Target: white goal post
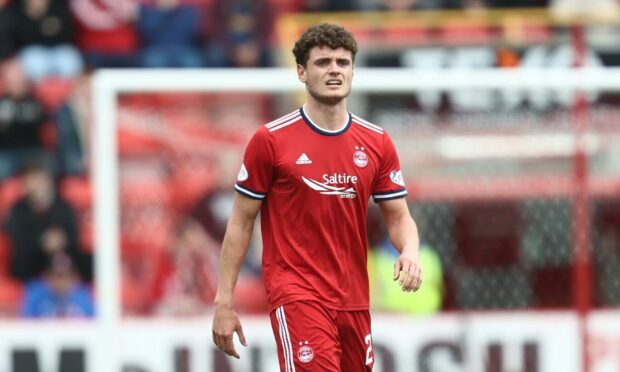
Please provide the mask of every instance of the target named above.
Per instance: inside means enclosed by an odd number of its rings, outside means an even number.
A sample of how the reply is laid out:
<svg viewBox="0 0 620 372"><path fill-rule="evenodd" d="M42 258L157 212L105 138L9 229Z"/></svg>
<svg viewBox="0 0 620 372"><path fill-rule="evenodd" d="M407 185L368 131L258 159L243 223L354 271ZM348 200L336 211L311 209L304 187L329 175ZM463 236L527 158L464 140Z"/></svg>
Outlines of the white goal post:
<svg viewBox="0 0 620 372"><path fill-rule="evenodd" d="M295 70L288 68L270 69L211 69L189 70L101 70L96 72L93 83L94 125L91 142L93 146L92 181L94 189L95 247L95 280L97 312L97 323L104 342L110 342L113 346L117 337L121 319L119 218L120 214L119 198L118 151L116 140L117 128L117 101L119 94L157 92L235 92L296 93L303 92L304 86L297 80ZM508 70L490 69L455 70L443 71L439 70L427 71L411 69L355 68L353 86L353 93L413 93L417 91L432 90L493 89L503 90L538 89L597 91L620 91L620 68L556 69L512 69ZM103 366L94 366L98 372L113 371L117 364L112 346Z"/></svg>

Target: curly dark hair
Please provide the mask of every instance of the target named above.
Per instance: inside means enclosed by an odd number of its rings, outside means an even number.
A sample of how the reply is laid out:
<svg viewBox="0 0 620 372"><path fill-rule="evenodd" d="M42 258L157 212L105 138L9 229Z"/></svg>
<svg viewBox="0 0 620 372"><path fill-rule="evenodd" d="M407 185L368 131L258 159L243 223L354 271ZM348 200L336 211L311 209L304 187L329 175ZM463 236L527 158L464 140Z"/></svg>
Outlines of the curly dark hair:
<svg viewBox="0 0 620 372"><path fill-rule="evenodd" d="M358 50L357 43L355 39L351 33L342 27L334 24L324 23L309 27L294 45L293 52L297 64L305 66L308 60L311 49L317 46L326 46L334 49L343 48L351 52L353 61Z"/></svg>

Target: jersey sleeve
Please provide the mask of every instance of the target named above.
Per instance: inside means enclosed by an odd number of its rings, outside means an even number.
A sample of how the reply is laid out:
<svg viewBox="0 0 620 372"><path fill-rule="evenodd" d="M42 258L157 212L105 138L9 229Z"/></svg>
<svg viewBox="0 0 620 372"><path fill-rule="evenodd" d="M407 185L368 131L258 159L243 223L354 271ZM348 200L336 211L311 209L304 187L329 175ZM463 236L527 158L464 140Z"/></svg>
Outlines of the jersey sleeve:
<svg viewBox="0 0 620 372"><path fill-rule="evenodd" d="M377 202L405 197L407 196L407 191L405 186L404 179L400 167L400 163L393 143L388 134L384 132L384 139L383 154L378 175L372 195L374 201Z"/></svg>
<svg viewBox="0 0 620 372"><path fill-rule="evenodd" d="M237 181L235 185L235 190L247 197L260 200L265 198L271 186L274 166L275 164L275 147L272 138L263 126L253 135L246 148L242 165L237 177Z"/></svg>

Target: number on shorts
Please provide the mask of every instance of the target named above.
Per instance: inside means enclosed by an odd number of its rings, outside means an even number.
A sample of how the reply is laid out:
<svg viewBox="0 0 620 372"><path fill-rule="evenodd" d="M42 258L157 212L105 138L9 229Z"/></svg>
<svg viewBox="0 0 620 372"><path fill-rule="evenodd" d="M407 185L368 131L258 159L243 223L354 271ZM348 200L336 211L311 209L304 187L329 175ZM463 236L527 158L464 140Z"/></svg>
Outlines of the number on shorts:
<svg viewBox="0 0 620 372"><path fill-rule="evenodd" d="M365 336L365 342L367 346L366 355L366 365L369 365L373 363L374 359L372 355L371 356L372 350L372 345L371 334L369 334Z"/></svg>

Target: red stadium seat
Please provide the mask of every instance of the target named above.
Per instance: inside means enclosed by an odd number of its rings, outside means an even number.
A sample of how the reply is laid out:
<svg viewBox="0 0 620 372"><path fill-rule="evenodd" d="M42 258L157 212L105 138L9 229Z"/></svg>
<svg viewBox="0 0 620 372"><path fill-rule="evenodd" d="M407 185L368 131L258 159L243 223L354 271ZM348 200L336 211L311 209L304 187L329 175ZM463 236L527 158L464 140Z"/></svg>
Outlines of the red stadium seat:
<svg viewBox="0 0 620 372"><path fill-rule="evenodd" d="M19 309L23 293L23 288L21 283L0 275L0 317L16 317L19 313Z"/></svg>
<svg viewBox="0 0 620 372"><path fill-rule="evenodd" d="M0 229L0 276L8 275L9 264L10 248L10 241L7 235L5 235Z"/></svg>
<svg viewBox="0 0 620 372"><path fill-rule="evenodd" d="M138 180L123 182L120 189L122 205L139 206L157 204L162 204L167 205L170 201L170 187L167 183L159 181L151 181L144 179L146 180Z"/></svg>
<svg viewBox="0 0 620 372"><path fill-rule="evenodd" d="M304 2L301 0L269 0L268 2L272 8L281 13L285 13L298 12L303 10L304 6Z"/></svg>
<svg viewBox="0 0 620 372"><path fill-rule="evenodd" d="M446 22L439 31L439 38L447 43L471 45L477 43L486 43L493 37L493 31L481 23L474 23L470 22L468 23L457 20L459 21Z"/></svg>
<svg viewBox="0 0 620 372"><path fill-rule="evenodd" d="M156 261L161 254L161 250L145 245L133 245L126 242L121 242L123 248L121 252L122 268L122 288L121 292L123 307L123 313L130 315L144 315L148 310L151 295L149 287L152 282L154 275Z"/></svg>
<svg viewBox="0 0 620 372"><path fill-rule="evenodd" d="M165 147L161 140L155 137L148 135L127 130L123 128L123 124L121 124L118 133L118 144L120 156L139 155L147 155L160 153Z"/></svg>
<svg viewBox="0 0 620 372"><path fill-rule="evenodd" d="M22 196L23 192L23 185L21 179L17 177L13 178L10 178L0 183L0 217L5 216L8 212L13 204Z"/></svg>
<svg viewBox="0 0 620 372"><path fill-rule="evenodd" d="M145 291L146 281L138 280L127 274L123 273L121 285L122 286L121 293L122 311L124 315L142 315L145 313L147 305L148 291Z"/></svg>
<svg viewBox="0 0 620 372"><path fill-rule="evenodd" d="M150 249L161 249L169 245L172 237L172 220L169 218L147 218L142 214L137 216L131 221L124 222L122 228L122 247L123 251L142 251ZM161 212L166 214L166 211Z"/></svg>
<svg viewBox="0 0 620 372"><path fill-rule="evenodd" d="M175 217L175 212L171 206L171 191L168 183L150 179L148 175L144 179L136 178L121 183L121 232L123 240L123 250L142 246L157 249L167 245L171 236Z"/></svg>
<svg viewBox="0 0 620 372"><path fill-rule="evenodd" d="M87 209L92 208L93 201L91 184L89 179L85 177L67 177L60 183L59 190L62 196L74 207L80 209Z"/></svg>
<svg viewBox="0 0 620 372"><path fill-rule="evenodd" d="M174 172L171 181L172 186L171 191L172 200L177 211L181 212L187 210L192 205L209 190L216 186L217 176L218 178L217 170L213 162L187 161L181 160L174 163Z"/></svg>

